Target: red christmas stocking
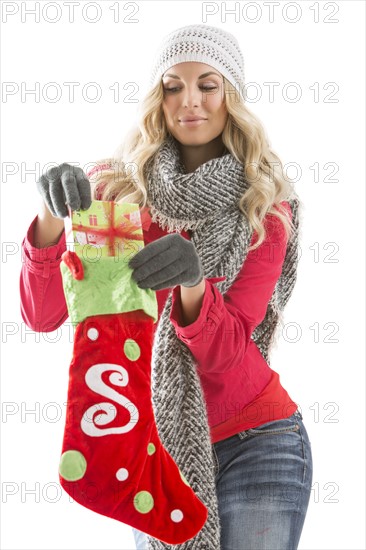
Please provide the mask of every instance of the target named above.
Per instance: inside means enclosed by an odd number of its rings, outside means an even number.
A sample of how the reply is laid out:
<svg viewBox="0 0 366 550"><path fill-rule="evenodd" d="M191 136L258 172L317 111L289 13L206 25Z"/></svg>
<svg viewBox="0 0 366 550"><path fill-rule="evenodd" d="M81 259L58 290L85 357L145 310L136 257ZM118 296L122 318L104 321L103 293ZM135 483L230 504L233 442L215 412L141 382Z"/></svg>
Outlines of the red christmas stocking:
<svg viewBox="0 0 366 550"><path fill-rule="evenodd" d="M70 365L66 422L59 470L60 482L65 491L77 502L93 511L132 526L166 543L181 544L192 538L200 531L207 519L208 510L192 489L177 465L162 445L156 427L151 398L151 361L154 323L157 319L157 305L155 292L150 289L139 289L132 278L127 262L105 257L96 262L85 261L74 252L67 251L63 254L60 266L69 314L76 327L72 361Z"/></svg>

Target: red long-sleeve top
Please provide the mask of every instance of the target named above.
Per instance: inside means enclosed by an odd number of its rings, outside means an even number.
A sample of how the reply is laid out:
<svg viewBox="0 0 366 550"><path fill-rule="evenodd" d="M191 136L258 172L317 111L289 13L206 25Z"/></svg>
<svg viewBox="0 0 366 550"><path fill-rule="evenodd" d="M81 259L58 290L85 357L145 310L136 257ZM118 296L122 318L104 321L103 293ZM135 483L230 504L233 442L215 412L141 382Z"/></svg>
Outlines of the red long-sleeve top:
<svg viewBox="0 0 366 550"><path fill-rule="evenodd" d="M223 297L214 283L224 278L205 278L205 291L199 315L193 323L183 327L181 312L180 285L173 287L170 319L178 337L190 350L195 360L205 398L212 443L225 439L239 432L277 419L286 418L294 413L298 407L281 384L279 374L270 367L263 357L251 336L254 330L264 319L268 303L281 272L287 244L286 235L282 224L276 216L268 215L265 220L267 235L259 249L249 252L235 281ZM28 327L37 332L49 332L55 330L64 323L68 316L60 268L61 256L66 249L65 230L55 245L40 249L35 247L33 236L37 215L31 223L22 244L22 265L20 277L20 302L22 318ZM167 234L157 223L153 223L150 217L150 224L142 224L145 245ZM171 288L156 291L159 319ZM190 240L189 232L182 231L181 236ZM257 235L254 231L251 244L256 241ZM288 203L283 203L288 209L291 216L291 209Z"/></svg>

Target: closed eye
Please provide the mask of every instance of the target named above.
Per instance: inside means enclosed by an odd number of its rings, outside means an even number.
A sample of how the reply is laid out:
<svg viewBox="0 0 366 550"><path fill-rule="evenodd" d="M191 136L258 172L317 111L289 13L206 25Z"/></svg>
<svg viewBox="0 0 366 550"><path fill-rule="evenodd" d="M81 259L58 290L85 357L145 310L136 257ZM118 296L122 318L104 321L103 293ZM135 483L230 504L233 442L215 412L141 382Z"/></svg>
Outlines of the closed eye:
<svg viewBox="0 0 366 550"><path fill-rule="evenodd" d="M212 87L208 87L202 86L201 89L202 89L206 92L213 91L213 90L217 90L219 88L216 86ZM182 89L178 87L174 87L172 88L164 88L165 93L166 92L170 92L175 93L176 91Z"/></svg>

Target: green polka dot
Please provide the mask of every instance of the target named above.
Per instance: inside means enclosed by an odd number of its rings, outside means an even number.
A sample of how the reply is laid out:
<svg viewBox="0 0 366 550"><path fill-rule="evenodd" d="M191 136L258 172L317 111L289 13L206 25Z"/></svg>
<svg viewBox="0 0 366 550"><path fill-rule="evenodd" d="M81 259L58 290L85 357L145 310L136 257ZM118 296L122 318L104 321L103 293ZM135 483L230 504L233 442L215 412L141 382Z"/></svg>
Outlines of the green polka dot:
<svg viewBox="0 0 366 550"><path fill-rule="evenodd" d="M148 454L151 455L155 453L156 451L155 445L153 443L149 443L147 449Z"/></svg>
<svg viewBox="0 0 366 550"><path fill-rule="evenodd" d="M60 460L59 471L60 475L67 481L75 481L81 479L84 475L86 470L87 464L86 460L82 453L74 450L70 450L63 453Z"/></svg>
<svg viewBox="0 0 366 550"><path fill-rule="evenodd" d="M141 353L139 345L132 339L126 339L126 340L124 344L124 352L127 358L133 361L137 360L140 356Z"/></svg>
<svg viewBox="0 0 366 550"><path fill-rule="evenodd" d="M141 513L148 513L153 508L154 504L154 500L151 494L147 491L141 491L135 495L134 500L134 505L137 511Z"/></svg>
<svg viewBox="0 0 366 550"><path fill-rule="evenodd" d="M190 486L190 485L184 475L181 471L179 468L179 471L182 479L186 485Z"/></svg>

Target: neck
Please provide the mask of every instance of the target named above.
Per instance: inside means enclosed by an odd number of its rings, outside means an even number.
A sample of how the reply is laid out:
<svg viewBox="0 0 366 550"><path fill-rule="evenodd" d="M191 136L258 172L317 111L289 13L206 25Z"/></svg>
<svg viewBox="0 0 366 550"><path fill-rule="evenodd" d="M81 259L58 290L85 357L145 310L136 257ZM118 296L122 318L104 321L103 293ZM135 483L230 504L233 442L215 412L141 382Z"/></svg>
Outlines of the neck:
<svg viewBox="0 0 366 550"><path fill-rule="evenodd" d="M185 167L187 173L194 172L199 166L212 159L222 156L226 151L225 145L222 141L221 134L218 137L208 143L200 145L184 145L177 141L178 148L180 153L181 159Z"/></svg>

